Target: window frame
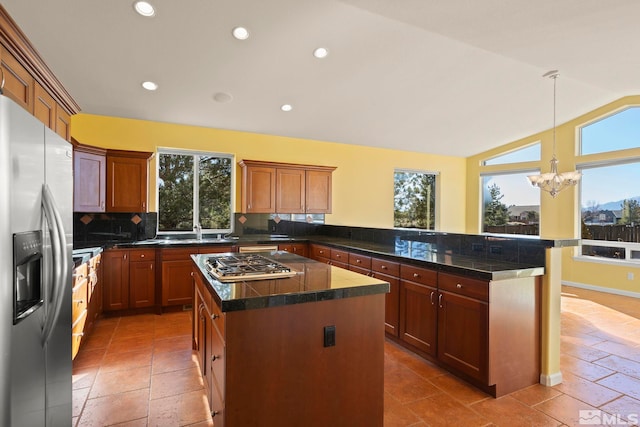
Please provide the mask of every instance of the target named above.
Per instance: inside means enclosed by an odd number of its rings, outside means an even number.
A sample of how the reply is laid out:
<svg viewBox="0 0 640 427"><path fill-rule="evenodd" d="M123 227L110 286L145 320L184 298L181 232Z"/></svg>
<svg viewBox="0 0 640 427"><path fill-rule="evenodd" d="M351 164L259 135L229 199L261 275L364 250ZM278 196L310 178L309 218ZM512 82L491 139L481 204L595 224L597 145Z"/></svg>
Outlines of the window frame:
<svg viewBox="0 0 640 427"><path fill-rule="evenodd" d="M194 150L173 148L159 147L157 150L156 173L156 196L158 215L158 219L156 227L156 232L157 236L178 236L193 235L194 230L174 231L162 231L159 229L160 225L160 157L162 154L175 155L194 156L194 172L193 211L192 221L194 225L199 223L199 168L198 168L200 156L228 158L231 164L230 190L230 219L230 227L227 229L202 229L202 233L215 234L226 234L233 233L234 229L234 218L236 178L235 154L216 152L211 152L200 150Z"/></svg>
<svg viewBox="0 0 640 427"><path fill-rule="evenodd" d="M637 147L583 154L582 139L582 129L595 123L600 122L632 108L640 108L639 104L628 104L610 111L576 126L576 138L577 144L576 169L580 171L629 164L640 164L640 143ZM612 265L622 265L637 266L640 262L640 243L630 242L622 242L602 240L582 239L582 232L580 232L580 244L575 249L573 259L580 261L586 261ZM583 246L590 246L622 249L625 253L625 257L619 258L602 257L583 254ZM579 184L577 211L578 230L582 230L583 180ZM635 254L639 258L634 258Z"/></svg>
<svg viewBox="0 0 640 427"><path fill-rule="evenodd" d="M393 229L398 230L411 230L438 231L440 224L440 171L425 170L406 168L394 168L393 173ZM395 227L395 221L395 180L397 172L404 173L412 173L428 175L434 175L434 189L435 193L434 198L435 203L434 210L434 216L433 227L432 229L422 228L415 228Z"/></svg>

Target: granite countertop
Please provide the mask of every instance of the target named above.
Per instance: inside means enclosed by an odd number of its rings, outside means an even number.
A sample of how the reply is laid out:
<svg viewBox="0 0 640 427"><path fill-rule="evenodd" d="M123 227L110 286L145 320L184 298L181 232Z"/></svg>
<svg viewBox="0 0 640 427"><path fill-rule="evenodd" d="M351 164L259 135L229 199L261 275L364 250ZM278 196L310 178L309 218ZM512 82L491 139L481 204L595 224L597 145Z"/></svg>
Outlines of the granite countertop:
<svg viewBox="0 0 640 427"><path fill-rule="evenodd" d="M74 268L75 268L87 262L92 258L103 252L103 247L93 247L89 248L76 249L72 251L72 256L74 264Z"/></svg>
<svg viewBox="0 0 640 427"><path fill-rule="evenodd" d="M251 280L227 283L223 283L213 278L206 270L204 265L207 255L191 255L194 262L199 269L206 283L214 290L213 295L223 312L272 307L295 304L379 294L389 292L390 286L387 282L283 251L261 252L261 255L286 265L296 272L295 276L281 279Z"/></svg>
<svg viewBox="0 0 640 427"><path fill-rule="evenodd" d="M315 235L290 237L285 235L262 235L258 234L227 238L179 239L171 239L161 238L114 245L118 248L165 247L199 246L215 245L226 246L293 243L297 242L306 243L316 243L330 246L349 251L356 251L369 256L382 256L403 263L410 263L421 266L455 274L460 274L484 280L502 280L515 278L539 276L544 275L544 265L526 265L498 260L485 259L469 256L420 250L413 251L404 247L398 247L392 244L382 244L349 239Z"/></svg>

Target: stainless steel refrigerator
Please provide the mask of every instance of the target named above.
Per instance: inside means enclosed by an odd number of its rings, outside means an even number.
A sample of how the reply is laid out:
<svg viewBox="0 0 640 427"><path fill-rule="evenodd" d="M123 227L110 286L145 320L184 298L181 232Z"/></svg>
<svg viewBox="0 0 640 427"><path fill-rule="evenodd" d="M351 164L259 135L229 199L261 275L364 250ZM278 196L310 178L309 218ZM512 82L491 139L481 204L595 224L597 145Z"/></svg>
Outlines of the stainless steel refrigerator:
<svg viewBox="0 0 640 427"><path fill-rule="evenodd" d="M17 427L58 426L70 426L72 417L71 392L72 371L71 348L72 196L73 188L72 151L71 145L10 99L0 94L0 317L0 425Z"/></svg>

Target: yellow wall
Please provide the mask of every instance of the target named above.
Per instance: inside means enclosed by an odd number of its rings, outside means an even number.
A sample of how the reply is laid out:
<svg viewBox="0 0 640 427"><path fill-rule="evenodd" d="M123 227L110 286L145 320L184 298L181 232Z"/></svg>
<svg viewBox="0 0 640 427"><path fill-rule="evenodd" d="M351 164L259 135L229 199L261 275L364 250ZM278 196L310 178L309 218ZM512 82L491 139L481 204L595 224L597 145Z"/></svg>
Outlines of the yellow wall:
<svg viewBox="0 0 640 427"><path fill-rule="evenodd" d="M453 232L464 232L466 169L466 159L328 142L324 142L226 130L84 114L72 116L72 136L83 144L106 148L157 152L158 147L209 151L234 154L236 161L244 159L336 166L333 176L333 213L326 216L327 224L383 228L393 228L393 173L395 168L435 171L440 172L438 203L439 207L439 230ZM156 165L154 156L150 170L150 209L156 210ZM236 167L236 212L240 206L240 172Z"/></svg>
<svg viewBox="0 0 640 427"><path fill-rule="evenodd" d="M465 220L465 228L468 233L479 233L480 203L480 185L479 174L483 171L489 172L506 169L504 166L481 166L481 161L533 143L541 142L541 161L511 165L512 170L532 168L538 168L543 172L549 172L549 161L552 155L552 131L548 130L471 157L467 159L467 212ZM562 252L562 282L572 283L633 292L640 292L640 266L625 266L588 262L574 260L575 249L565 248ZM579 195L578 188L570 188L562 192L554 199L547 193L541 192L540 206L541 238L580 238L579 221ZM640 96L628 96L615 101L558 126L556 137L556 152L559 163L559 172L574 170L578 161L586 161L593 162L610 158L610 154L591 155L580 158L576 155L577 127L629 105L640 105ZM640 156L640 148L626 151L629 156ZM634 272L634 280L627 280L627 272Z"/></svg>

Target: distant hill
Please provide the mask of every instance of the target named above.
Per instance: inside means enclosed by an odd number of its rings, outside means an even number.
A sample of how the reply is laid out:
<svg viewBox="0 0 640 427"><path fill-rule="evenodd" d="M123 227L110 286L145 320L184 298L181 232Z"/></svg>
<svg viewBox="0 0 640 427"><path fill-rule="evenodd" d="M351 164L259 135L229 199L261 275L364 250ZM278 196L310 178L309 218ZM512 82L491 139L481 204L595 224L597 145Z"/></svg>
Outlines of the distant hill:
<svg viewBox="0 0 640 427"><path fill-rule="evenodd" d="M599 204L598 207L601 210L610 210L612 211L621 209L621 206L624 199L621 200L609 202L603 204ZM637 196L629 198L638 201L640 204L640 196ZM583 207L582 211L588 210L588 206L587 208Z"/></svg>

